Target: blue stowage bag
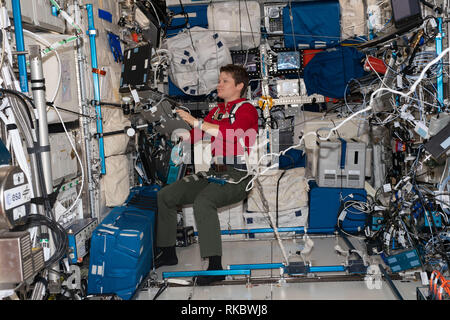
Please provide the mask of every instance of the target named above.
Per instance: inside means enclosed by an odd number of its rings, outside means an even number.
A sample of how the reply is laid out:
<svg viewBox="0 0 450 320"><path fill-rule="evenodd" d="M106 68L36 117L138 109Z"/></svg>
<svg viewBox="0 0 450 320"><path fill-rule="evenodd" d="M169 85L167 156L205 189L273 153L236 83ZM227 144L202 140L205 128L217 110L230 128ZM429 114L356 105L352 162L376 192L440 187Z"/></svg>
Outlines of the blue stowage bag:
<svg viewBox="0 0 450 320"><path fill-rule="evenodd" d="M150 210L144 210L130 206L114 207L93 232L91 240L87 294L115 294L125 301L131 299L142 281L148 275L153 263L153 245L155 238L156 211Z"/></svg>
<svg viewBox="0 0 450 320"><path fill-rule="evenodd" d="M170 6L166 8L174 17L171 21L170 28L167 28L166 35L168 38L174 36L186 28L191 28L197 26L204 28L208 28L207 11L208 5L204 4L199 5L179 6ZM186 25L186 15L188 20L188 25Z"/></svg>
<svg viewBox="0 0 450 320"><path fill-rule="evenodd" d="M138 287L149 272L153 264L156 220L157 210L157 193L161 188L157 185L151 185L132 188L124 206L114 207L101 222L93 232L90 243L90 250L88 284L87 290L88 294L115 294L125 301L133 297Z"/></svg>
<svg viewBox="0 0 450 320"><path fill-rule="evenodd" d="M279 161L279 169L290 169L300 167L305 167L306 165L306 154L303 150L291 149L284 153L286 154L280 156Z"/></svg>
<svg viewBox="0 0 450 320"><path fill-rule="evenodd" d="M292 2L284 7L283 12L283 28L285 47L290 48L300 48L297 46L301 44L301 48L314 48L326 46L327 47L335 45L339 43L341 34L340 17L340 6L339 1L311 1L307 2ZM292 22L290 17L292 12Z"/></svg>
<svg viewBox="0 0 450 320"><path fill-rule="evenodd" d="M345 46L340 46L317 53L311 61L305 66L304 73L304 80L308 95L319 94L332 98L342 98L346 95L347 85L351 80L361 78L367 74L363 68L363 60L365 56L353 47Z"/></svg>

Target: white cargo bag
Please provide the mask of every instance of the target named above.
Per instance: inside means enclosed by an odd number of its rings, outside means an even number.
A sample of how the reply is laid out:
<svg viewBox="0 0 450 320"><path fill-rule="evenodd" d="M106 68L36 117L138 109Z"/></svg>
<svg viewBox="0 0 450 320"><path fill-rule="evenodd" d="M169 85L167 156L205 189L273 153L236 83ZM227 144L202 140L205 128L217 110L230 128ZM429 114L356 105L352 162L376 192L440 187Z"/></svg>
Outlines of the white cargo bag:
<svg viewBox="0 0 450 320"><path fill-rule="evenodd" d="M190 29L187 29L173 37L165 39L163 46L168 49L171 57L169 74L170 78L175 85L186 94L195 96L208 94L217 88L220 67L232 63L232 61L229 49L219 34L204 28L198 27L194 27Z"/></svg>
<svg viewBox="0 0 450 320"><path fill-rule="evenodd" d="M305 168L301 167L287 170L279 182L278 195L278 212L307 206L308 204L308 194L309 188L307 180L305 177ZM284 170L269 170L266 174L258 177L262 187L263 193L268 203L270 212L276 212L276 207L277 183L283 171ZM248 196L248 206L247 211L252 212L264 212L265 210L257 187L253 187Z"/></svg>
<svg viewBox="0 0 450 320"><path fill-rule="evenodd" d="M260 30L260 4L256 1L239 1L239 4L234 1L227 1L229 2L210 3L207 10L208 25L208 29L219 33L226 43L227 47L231 50L244 50L259 47L261 35Z"/></svg>
<svg viewBox="0 0 450 320"><path fill-rule="evenodd" d="M122 205L127 198L130 192L129 162L126 155L116 155L107 157L105 161L106 167L106 174L102 177L101 182L101 187L104 193L106 204L109 207L113 207Z"/></svg>

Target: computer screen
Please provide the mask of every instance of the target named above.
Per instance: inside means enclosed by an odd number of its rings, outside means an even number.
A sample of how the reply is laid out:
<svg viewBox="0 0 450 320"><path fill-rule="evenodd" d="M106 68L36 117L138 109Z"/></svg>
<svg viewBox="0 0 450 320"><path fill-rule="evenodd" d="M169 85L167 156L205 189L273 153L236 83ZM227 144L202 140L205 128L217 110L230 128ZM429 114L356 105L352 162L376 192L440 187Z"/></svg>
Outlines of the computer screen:
<svg viewBox="0 0 450 320"><path fill-rule="evenodd" d="M301 66L300 55L299 51L288 51L284 52L278 52L277 61L277 69L280 70L295 70L300 69Z"/></svg>
<svg viewBox="0 0 450 320"><path fill-rule="evenodd" d="M391 0L391 4L394 23L396 27L402 26L403 25L408 24L421 18L421 11L420 4L419 0Z"/></svg>
<svg viewBox="0 0 450 320"><path fill-rule="evenodd" d="M152 47L150 43L146 43L146 44L125 50L124 55L124 60L122 64L122 69L120 81L120 87L119 91L124 92L129 92L129 87L136 89L145 89L148 84L150 78L151 64L150 66L151 51Z"/></svg>

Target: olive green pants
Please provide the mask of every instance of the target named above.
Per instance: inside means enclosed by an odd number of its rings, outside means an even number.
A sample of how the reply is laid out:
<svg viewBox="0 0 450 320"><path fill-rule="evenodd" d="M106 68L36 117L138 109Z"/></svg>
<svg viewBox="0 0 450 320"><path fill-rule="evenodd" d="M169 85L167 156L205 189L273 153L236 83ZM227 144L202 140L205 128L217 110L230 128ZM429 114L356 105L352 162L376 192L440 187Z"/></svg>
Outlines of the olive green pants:
<svg viewBox="0 0 450 320"><path fill-rule="evenodd" d="M251 179L249 176L239 184L227 183L223 185L216 183L210 182L199 173L185 177L163 188L158 192L157 199L158 205L157 228L157 247L164 247L174 246L176 242L177 212L177 206L191 204L193 204L194 216L197 228L200 247L200 253L202 258L222 255L222 245L220 227L217 210L219 208L239 202L247 197L246 186ZM236 170L231 166L227 166L227 171L219 173L211 169L205 174L220 177L225 175L237 182L246 175L246 172Z"/></svg>

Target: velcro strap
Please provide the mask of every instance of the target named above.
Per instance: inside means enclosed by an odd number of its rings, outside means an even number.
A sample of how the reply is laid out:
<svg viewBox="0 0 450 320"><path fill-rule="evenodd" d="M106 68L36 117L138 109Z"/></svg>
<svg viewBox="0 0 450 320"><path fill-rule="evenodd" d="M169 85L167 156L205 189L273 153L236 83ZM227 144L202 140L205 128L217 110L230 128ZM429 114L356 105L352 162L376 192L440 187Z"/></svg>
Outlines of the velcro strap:
<svg viewBox="0 0 450 320"><path fill-rule="evenodd" d="M28 154L32 154L36 153L36 154L44 152L50 152L50 145L43 146L35 145L35 146L31 148L27 148L27 150Z"/></svg>
<svg viewBox="0 0 450 320"><path fill-rule="evenodd" d="M106 71L96 68L92 68L92 72L100 75L104 76L106 75Z"/></svg>
<svg viewBox="0 0 450 320"><path fill-rule="evenodd" d="M13 123L12 124L8 124L7 123L6 128L8 131L17 129L17 125Z"/></svg>
<svg viewBox="0 0 450 320"><path fill-rule="evenodd" d="M29 81L33 84L36 83L45 83L45 79L33 79Z"/></svg>
<svg viewBox="0 0 450 320"><path fill-rule="evenodd" d="M42 90L46 90L46 87L45 86L35 87L32 86L31 88L33 91Z"/></svg>

